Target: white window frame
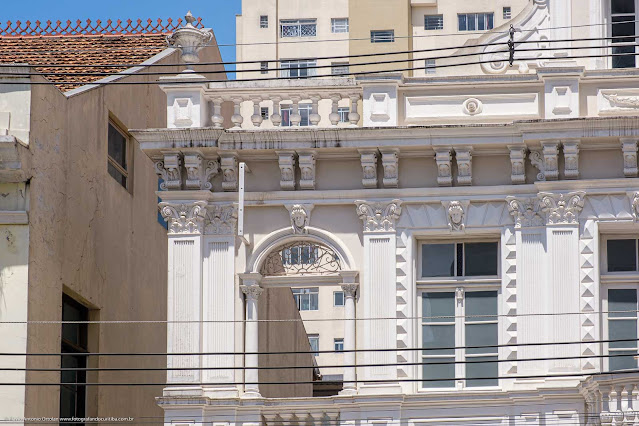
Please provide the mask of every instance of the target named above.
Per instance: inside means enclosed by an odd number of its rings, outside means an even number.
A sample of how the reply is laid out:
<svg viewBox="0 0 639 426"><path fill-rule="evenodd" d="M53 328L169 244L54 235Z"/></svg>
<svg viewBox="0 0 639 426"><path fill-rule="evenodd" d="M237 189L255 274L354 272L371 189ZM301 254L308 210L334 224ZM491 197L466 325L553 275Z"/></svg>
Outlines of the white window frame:
<svg viewBox="0 0 639 426"><path fill-rule="evenodd" d="M312 339L316 340L317 342L317 351L319 352L311 352L313 356L318 356L320 355L319 351L321 350L320 347L320 335L318 334L309 334L308 336L309 342L310 347L311 345L311 351L313 351L313 349L311 343L310 343Z"/></svg>
<svg viewBox="0 0 639 426"><path fill-rule="evenodd" d="M497 324L498 335L497 344L500 345L502 340L501 303L501 283L490 285L475 283L469 280L461 284L453 287L446 285L430 287L418 286L418 295L417 300L419 308L418 337L419 348L423 347L423 327L427 321L422 320L423 293L453 293L455 308L455 318L450 321L435 323L441 325L455 325L455 342L454 359L455 363L454 375L457 379L452 387L428 387L423 380L423 365L420 365L418 374L420 379L418 387L419 392L446 392L460 390L468 390L473 391L486 389L492 390L501 388L502 379L497 379L497 385L491 386L467 386L465 375L466 364L463 362L474 357L497 356L499 362L501 355L499 347L495 348L494 354L466 354L464 349L466 338L465 327L466 323L464 315L466 307L466 297L467 293L483 291L497 292L497 321L492 321ZM423 355L420 351L418 358L420 364L426 358L441 358L452 357L439 354L430 355ZM458 290L463 290L463 301L460 305L457 300L457 294ZM500 376L501 363L497 362L497 376Z"/></svg>
<svg viewBox="0 0 639 426"><path fill-rule="evenodd" d="M459 32L471 32L490 31L494 29L495 25L494 16L494 12L471 12L467 13L457 13L457 24ZM459 25L459 16L466 16L466 29L461 29ZM475 20L475 28L470 30L468 24L470 16L473 16ZM493 18L492 23L492 27L488 28L488 18L491 14ZM483 17L484 29L479 29L480 16L482 19Z"/></svg>
<svg viewBox="0 0 639 426"><path fill-rule="evenodd" d="M291 290L299 312L315 311L319 311L319 287L295 287L290 289ZM307 297L309 309L302 309L302 297ZM312 306L311 300L313 295L315 295L317 300L316 309L310 309ZM296 290L301 292L295 293Z"/></svg>
<svg viewBox="0 0 639 426"><path fill-rule="evenodd" d="M509 6L505 6L502 8L503 18L504 20L508 20L512 19L512 8Z"/></svg>
<svg viewBox="0 0 639 426"><path fill-rule="evenodd" d="M605 15L603 15L607 17L607 36L612 36L612 24L613 18L611 0L605 0L604 3ZM629 21L632 20L639 21L639 0L634 0L634 4L635 8L634 16L631 17L630 14L616 14L613 16L624 16L628 15ZM607 67L612 69L613 65L613 61L614 57L610 56L612 57L607 58ZM609 42L609 46L608 53L613 53L613 49L614 45L612 38ZM635 37L639 36L639 22L635 22ZM635 68L639 67L639 60L637 56L635 56ZM635 53L639 53L639 46L635 46Z"/></svg>
<svg viewBox="0 0 639 426"><path fill-rule="evenodd" d="M391 43L395 41L394 29L389 30L371 30L370 33L371 43ZM387 35L383 35L383 33L388 33Z"/></svg>
<svg viewBox="0 0 639 426"><path fill-rule="evenodd" d="M344 307L345 305L345 301L346 297L344 291L340 291L342 290L338 291L334 291L333 294L333 306L336 307ZM340 305L336 304L336 295L339 293L343 294L342 295L342 304Z"/></svg>
<svg viewBox="0 0 639 426"><path fill-rule="evenodd" d="M425 69L425 74L429 75L433 75L436 74L436 67L437 69L436 60L434 59L425 59L425 66L424 71Z"/></svg>
<svg viewBox="0 0 639 426"><path fill-rule="evenodd" d="M344 339L342 338L334 338L334 351L336 352L343 351L344 349ZM341 344L341 349L338 349L338 345Z"/></svg>
<svg viewBox="0 0 639 426"><path fill-rule="evenodd" d="M424 15L424 28L426 31L430 31L443 30L443 25L444 21L443 14L427 14L429 15ZM433 27L429 28L428 21L430 20L434 20L435 22L434 29Z"/></svg>
<svg viewBox="0 0 639 426"><path fill-rule="evenodd" d="M334 33L348 33L349 31L349 18L331 18L331 32Z"/></svg>
<svg viewBox="0 0 639 426"><path fill-rule="evenodd" d="M290 59L288 60L282 60L279 65L280 71L280 77L293 78L300 78L316 76L317 74L317 68L307 68L317 66L317 59ZM304 76L299 70L306 70ZM292 75L292 70L297 70L294 72L298 75Z"/></svg>
<svg viewBox="0 0 639 426"><path fill-rule="evenodd" d="M312 104L308 103L298 103L298 112L302 118L300 122L300 127L305 127L310 126L310 116L312 109ZM292 104L280 105L280 115L283 117L282 111L289 111L289 121L282 120L281 127L291 127L293 123L290 123L290 115L292 112Z"/></svg>
<svg viewBox="0 0 639 426"><path fill-rule="evenodd" d="M632 289L639 292L639 279L638 281L629 283L627 282L607 282L601 286L601 299L602 313L601 317L602 321L603 340L609 340L609 314L608 291L618 289ZM609 343L602 344L604 356L602 366L604 372L610 372L610 357L609 359L610 352ZM612 351L624 351L626 350L631 351L634 349L635 355L638 350L634 348L623 349L621 348L617 348ZM639 337L639 317L636 322L638 335ZM638 294L637 298L639 301L639 293ZM623 370L614 370L618 372ZM639 341L638 343L638 347L639 349Z"/></svg>
<svg viewBox="0 0 639 426"><path fill-rule="evenodd" d="M608 277L632 276L635 275L639 280L639 237L628 233L626 234L606 234L601 237L601 250L600 248L601 255L600 268L603 281ZM636 240L635 245L635 260L638 270L634 271L626 271L608 272L608 267L607 244L609 240Z"/></svg>
<svg viewBox="0 0 639 426"><path fill-rule="evenodd" d="M341 106L343 107L338 107L338 113L340 116L340 123L349 123L349 121L350 107L346 106Z"/></svg>
<svg viewBox="0 0 639 426"><path fill-rule="evenodd" d="M317 37L317 19L312 18L310 19L281 19L279 23L280 25L280 38L292 38ZM312 28L312 31L305 31L305 26L307 30ZM306 35L302 33L307 32ZM287 29L285 32L285 26Z"/></svg>
<svg viewBox="0 0 639 426"><path fill-rule="evenodd" d="M464 281L468 281L486 283L501 282L501 246L499 237L491 238L480 238L472 238L456 240L443 239L438 239L418 240L418 248L417 253L418 257L417 280L417 284L444 283L450 283ZM497 275L479 276L454 275L450 277L422 277L422 244L462 244L464 243L497 243ZM457 257L455 252L454 274L457 274ZM465 274L465 267L463 271Z"/></svg>

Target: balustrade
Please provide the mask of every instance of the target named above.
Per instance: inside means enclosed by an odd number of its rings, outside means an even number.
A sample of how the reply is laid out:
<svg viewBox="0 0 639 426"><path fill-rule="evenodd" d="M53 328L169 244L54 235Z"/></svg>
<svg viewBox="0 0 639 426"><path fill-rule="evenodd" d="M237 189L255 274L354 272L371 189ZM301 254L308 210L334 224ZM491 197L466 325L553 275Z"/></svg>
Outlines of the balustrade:
<svg viewBox="0 0 639 426"><path fill-rule="evenodd" d="M605 426L632 425L639 423L639 376L636 372L612 376L594 376L581 383L581 391L586 400L587 416L587 425L601 425Z"/></svg>

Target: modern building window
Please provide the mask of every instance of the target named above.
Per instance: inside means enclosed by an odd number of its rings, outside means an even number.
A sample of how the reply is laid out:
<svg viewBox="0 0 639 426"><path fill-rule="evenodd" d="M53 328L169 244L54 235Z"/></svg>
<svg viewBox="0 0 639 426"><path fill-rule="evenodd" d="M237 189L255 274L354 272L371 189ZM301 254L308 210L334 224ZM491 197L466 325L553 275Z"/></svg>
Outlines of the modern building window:
<svg viewBox="0 0 639 426"><path fill-rule="evenodd" d="M334 306L337 307L341 307L345 305L345 296L343 291L336 291L333 293L334 297Z"/></svg>
<svg viewBox="0 0 639 426"><path fill-rule="evenodd" d="M439 30L443 29L443 15L439 14L441 15L425 15L424 19L425 21L425 30Z"/></svg>
<svg viewBox="0 0 639 426"><path fill-rule="evenodd" d="M285 60L280 63L280 77L297 78L302 77L317 76L317 68L308 68L311 67L316 67L318 62L314 59L305 59L303 60Z"/></svg>
<svg viewBox="0 0 639 426"><path fill-rule="evenodd" d="M347 62L335 62L331 63L331 74L334 75L345 75L349 74L349 63Z"/></svg>
<svg viewBox="0 0 639 426"><path fill-rule="evenodd" d="M438 277L459 277L482 276L498 276L498 242L460 242L458 243L426 243L421 245L421 278Z"/></svg>
<svg viewBox="0 0 639 426"><path fill-rule="evenodd" d="M386 43L395 41L394 30L374 30L370 32L371 36L371 43Z"/></svg>
<svg viewBox="0 0 639 426"><path fill-rule="evenodd" d="M311 124L309 119L312 105L300 103L298 106L298 111L301 117L300 126L308 126ZM280 113L282 119L281 126L288 127L292 125L290 118L292 111L292 106L281 108ZM309 253L309 256L313 256L313 254ZM311 257L310 259L315 259Z"/></svg>
<svg viewBox="0 0 639 426"><path fill-rule="evenodd" d="M268 15L261 15L260 18L260 28L268 28L269 24L269 22Z"/></svg>
<svg viewBox="0 0 639 426"><path fill-rule="evenodd" d="M260 70L261 74L268 74L268 62L263 61L261 62L260 63Z"/></svg>
<svg viewBox="0 0 639 426"><path fill-rule="evenodd" d="M638 365L636 357L637 353L638 322L637 309L637 289L636 288L620 288L608 290L608 302L607 313L608 336L606 340L611 340L608 345L608 361L609 371L628 369L636 369Z"/></svg>
<svg viewBox="0 0 639 426"><path fill-rule="evenodd" d="M67 295L63 295L62 306L61 349L61 353L66 354L61 356L61 368L70 369L61 372L60 401L60 417L86 417L86 371L72 369L83 369L87 367L87 356L82 354L88 353L88 325L75 322L89 320L89 313L88 309ZM70 424L61 422L60 424Z"/></svg>
<svg viewBox="0 0 639 426"><path fill-rule="evenodd" d="M436 72L436 60L434 59L426 59L425 62L425 73L428 74L435 74Z"/></svg>
<svg viewBox="0 0 639 426"><path fill-rule="evenodd" d="M267 107L261 107L260 109L260 113L263 120L268 120L269 118L269 108Z"/></svg>
<svg viewBox="0 0 639 426"><path fill-rule="evenodd" d="M421 293L422 313L422 321L421 346L424 350L422 354L422 375L424 388L455 388L455 378L463 379L466 387L498 386L498 296L497 291L471 291L460 287L452 291L436 292L426 291Z"/></svg>
<svg viewBox="0 0 639 426"><path fill-rule="evenodd" d="M316 19L297 19L295 20L280 20L280 32L282 38L295 37L315 37L317 34L317 23Z"/></svg>
<svg viewBox="0 0 639 426"><path fill-rule="evenodd" d="M108 173L125 188L127 188L128 170L128 138L125 132L123 131L113 123L109 121L108 126L108 163L107 165Z"/></svg>
<svg viewBox="0 0 639 426"><path fill-rule="evenodd" d="M343 351L344 349L344 339L342 338L335 338L334 341L334 350L337 351Z"/></svg>
<svg viewBox="0 0 639 426"><path fill-rule="evenodd" d="M493 29L494 25L494 13L468 13L466 14L458 14L458 27L459 31L478 31L489 30Z"/></svg>
<svg viewBox="0 0 639 426"><path fill-rule="evenodd" d="M347 123L349 122L349 118L350 108L348 107L338 107L338 113L340 117L340 122Z"/></svg>
<svg viewBox="0 0 639 426"><path fill-rule="evenodd" d="M506 20L510 20L511 18L512 13L511 11L511 7L503 7L503 19Z"/></svg>
<svg viewBox="0 0 639 426"><path fill-rule="evenodd" d="M636 61L635 56L631 55L635 50L635 45L615 46L617 44L628 44L635 43L636 27L636 9L635 0L611 0L610 4L612 37L612 54L621 54L618 56L612 56L612 68L631 68L636 66Z"/></svg>
<svg viewBox="0 0 639 426"><path fill-rule="evenodd" d="M332 18L331 21L331 29L332 33L348 33L349 31L349 19L347 18Z"/></svg>
<svg viewBox="0 0 639 426"><path fill-rule="evenodd" d="M309 335L308 338L309 338L310 348L314 356L318 356L319 354L319 335Z"/></svg>
<svg viewBox="0 0 639 426"><path fill-rule="evenodd" d="M638 240L636 239L606 239L606 246L607 272L638 272L638 263L637 258L638 252L637 248Z"/></svg>
<svg viewBox="0 0 639 426"><path fill-rule="evenodd" d="M317 311L319 302L319 288L315 287L316 288L293 288L292 292L299 311Z"/></svg>

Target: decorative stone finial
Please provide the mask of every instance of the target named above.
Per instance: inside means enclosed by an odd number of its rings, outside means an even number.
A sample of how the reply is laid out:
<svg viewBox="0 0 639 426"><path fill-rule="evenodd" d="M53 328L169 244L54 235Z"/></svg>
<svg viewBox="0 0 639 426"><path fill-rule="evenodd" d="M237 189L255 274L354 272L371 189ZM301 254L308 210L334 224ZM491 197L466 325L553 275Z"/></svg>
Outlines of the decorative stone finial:
<svg viewBox="0 0 639 426"><path fill-rule="evenodd" d="M189 10L185 17L186 25L173 33L173 34L166 39L170 46L179 48L181 51L181 57L187 68L184 72L194 72L193 66L200 61L198 53L201 49L210 43L213 38L213 32L196 28L193 24L196 20Z"/></svg>

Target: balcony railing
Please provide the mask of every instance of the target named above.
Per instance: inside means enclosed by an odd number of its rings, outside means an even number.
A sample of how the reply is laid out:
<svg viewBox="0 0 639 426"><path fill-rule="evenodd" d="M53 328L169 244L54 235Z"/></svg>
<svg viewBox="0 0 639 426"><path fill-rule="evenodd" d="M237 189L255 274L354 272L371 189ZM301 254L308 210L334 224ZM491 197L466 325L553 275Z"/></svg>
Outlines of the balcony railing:
<svg viewBox="0 0 639 426"><path fill-rule="evenodd" d="M592 376L580 384L580 391L586 400L587 416L587 425L629 425L639 421L639 373L621 373L612 375Z"/></svg>

